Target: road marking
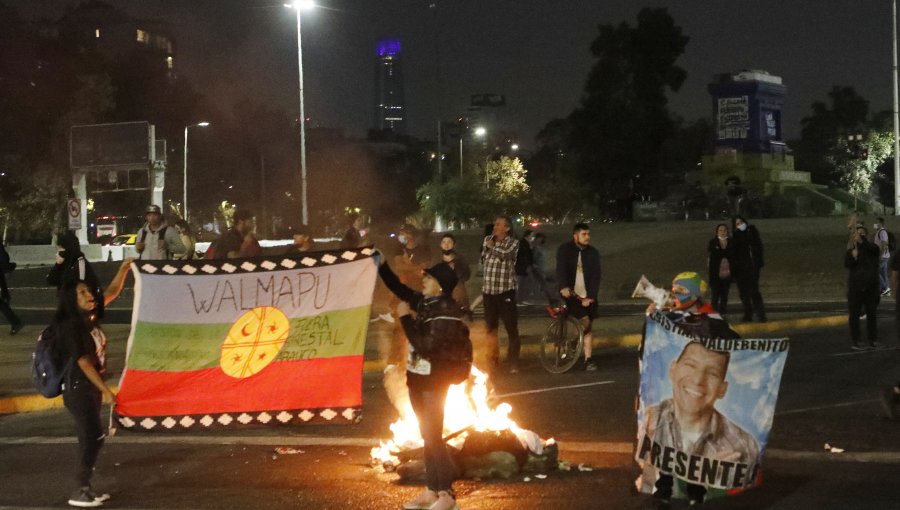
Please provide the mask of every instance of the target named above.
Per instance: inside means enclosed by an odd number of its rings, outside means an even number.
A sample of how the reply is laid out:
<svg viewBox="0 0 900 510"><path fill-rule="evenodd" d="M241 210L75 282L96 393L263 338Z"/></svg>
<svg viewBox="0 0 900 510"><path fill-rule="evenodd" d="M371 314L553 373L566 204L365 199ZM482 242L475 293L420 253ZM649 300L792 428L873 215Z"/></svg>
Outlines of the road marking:
<svg viewBox="0 0 900 510"><path fill-rule="evenodd" d="M868 399L864 400L847 402L811 407L777 412L774 415L778 416L791 414L795 414L812 411L835 408L852 406L856 405L873 403L879 401L879 399Z"/></svg>
<svg viewBox="0 0 900 510"><path fill-rule="evenodd" d="M856 351L836 353L829 355L833 357L842 356L846 356L864 354L879 352L885 351L896 350L900 349L900 346L893 347L884 347L872 348L860 351Z"/></svg>
<svg viewBox="0 0 900 510"><path fill-rule="evenodd" d="M541 393L546 392L563 390L586 387L610 384L616 381L600 381L598 382L574 385L554 387L517 392L513 392L504 394L494 395L490 398L497 399L513 396Z"/></svg>
<svg viewBox="0 0 900 510"><path fill-rule="evenodd" d="M114 435L106 438L107 443L134 445L148 445L153 444L168 445L241 445L264 446L347 446L370 447L378 446L381 439L371 438L354 438L319 436L280 436L258 437L226 436L130 436ZM69 436L62 437L40 436L28 437L6 437L0 438L0 444L4 445L63 444L77 444L77 438Z"/></svg>

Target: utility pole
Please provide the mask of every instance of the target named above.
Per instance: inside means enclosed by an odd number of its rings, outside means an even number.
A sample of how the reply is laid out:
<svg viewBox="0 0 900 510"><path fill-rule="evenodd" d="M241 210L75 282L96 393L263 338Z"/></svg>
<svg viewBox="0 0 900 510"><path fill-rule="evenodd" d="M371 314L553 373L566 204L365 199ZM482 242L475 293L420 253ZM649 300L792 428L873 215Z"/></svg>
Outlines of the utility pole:
<svg viewBox="0 0 900 510"><path fill-rule="evenodd" d="M894 135L894 215L900 215L900 113L898 113L898 61L897 38L897 0L892 0L892 67L893 89L893 113Z"/></svg>

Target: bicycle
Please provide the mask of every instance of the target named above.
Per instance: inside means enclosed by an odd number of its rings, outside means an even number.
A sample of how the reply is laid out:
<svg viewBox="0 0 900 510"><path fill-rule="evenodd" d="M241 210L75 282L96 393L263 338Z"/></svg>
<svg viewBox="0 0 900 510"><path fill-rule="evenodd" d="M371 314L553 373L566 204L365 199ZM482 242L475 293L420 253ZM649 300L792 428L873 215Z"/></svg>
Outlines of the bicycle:
<svg viewBox="0 0 900 510"><path fill-rule="evenodd" d="M542 337L540 344L540 360L543 367L549 372L556 374L564 373L570 370L577 362L583 349L584 331L580 321L568 315L568 311L565 305L557 307L547 307L547 311L551 318L551 321Z"/></svg>

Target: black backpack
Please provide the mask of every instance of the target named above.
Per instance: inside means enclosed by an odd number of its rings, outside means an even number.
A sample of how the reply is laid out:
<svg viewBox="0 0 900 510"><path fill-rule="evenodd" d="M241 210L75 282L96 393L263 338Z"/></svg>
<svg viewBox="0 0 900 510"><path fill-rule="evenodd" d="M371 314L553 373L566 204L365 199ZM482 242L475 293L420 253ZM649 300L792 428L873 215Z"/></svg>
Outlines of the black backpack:
<svg viewBox="0 0 900 510"><path fill-rule="evenodd" d="M35 349L32 355L32 381L34 386L40 394L47 398L53 398L59 396L62 392L62 386L73 366L73 362L71 358L65 363L61 363L55 330L51 327L46 327L38 337Z"/></svg>

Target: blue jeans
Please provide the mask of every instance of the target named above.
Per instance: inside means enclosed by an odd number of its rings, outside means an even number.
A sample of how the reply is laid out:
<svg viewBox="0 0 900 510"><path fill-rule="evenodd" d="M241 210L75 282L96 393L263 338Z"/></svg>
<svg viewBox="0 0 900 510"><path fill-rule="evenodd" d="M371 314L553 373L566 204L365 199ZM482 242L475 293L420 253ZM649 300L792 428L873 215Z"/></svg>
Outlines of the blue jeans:
<svg viewBox="0 0 900 510"><path fill-rule="evenodd" d="M434 388L434 382L410 379L415 377L407 373L410 399L411 404L419 423L420 432L424 440L424 454L426 473L427 488L436 492L443 491L452 492L451 487L454 477L454 467L443 438L444 407L448 389L447 385L438 385Z"/></svg>
<svg viewBox="0 0 900 510"><path fill-rule="evenodd" d="M881 286L881 293L890 288L889 271L889 266L890 258L882 258L880 261L880 269L879 273Z"/></svg>

